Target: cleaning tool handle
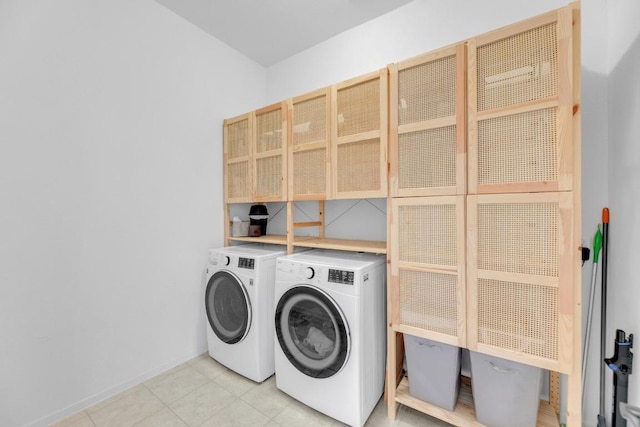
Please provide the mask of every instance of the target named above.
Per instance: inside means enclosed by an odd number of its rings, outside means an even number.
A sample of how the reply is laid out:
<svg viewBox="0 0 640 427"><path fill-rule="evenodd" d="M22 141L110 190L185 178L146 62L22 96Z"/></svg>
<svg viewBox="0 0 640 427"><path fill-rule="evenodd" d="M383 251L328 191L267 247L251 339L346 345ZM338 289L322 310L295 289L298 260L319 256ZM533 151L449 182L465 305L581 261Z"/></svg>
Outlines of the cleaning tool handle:
<svg viewBox="0 0 640 427"><path fill-rule="evenodd" d="M602 223L604 224L608 224L609 222L609 209L607 208L603 208L602 213Z"/></svg>
<svg viewBox="0 0 640 427"><path fill-rule="evenodd" d="M600 228L600 224L598 224L596 233L595 233L593 241L593 251L594 249L593 263L596 264L598 263L599 253L601 249L602 245L602 238L603 240L602 234Z"/></svg>

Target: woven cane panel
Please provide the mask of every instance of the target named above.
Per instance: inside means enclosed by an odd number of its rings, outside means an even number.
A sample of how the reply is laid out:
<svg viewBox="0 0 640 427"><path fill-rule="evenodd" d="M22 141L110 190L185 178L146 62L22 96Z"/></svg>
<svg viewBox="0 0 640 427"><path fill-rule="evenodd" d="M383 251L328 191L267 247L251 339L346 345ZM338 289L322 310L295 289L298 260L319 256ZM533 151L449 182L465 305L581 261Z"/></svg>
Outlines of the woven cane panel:
<svg viewBox="0 0 640 427"><path fill-rule="evenodd" d="M338 137L357 134L370 131L378 130L380 127L380 84L379 79L375 79L363 83L339 90L337 93L337 101L338 115L337 119L338 127Z"/></svg>
<svg viewBox="0 0 640 427"><path fill-rule="evenodd" d="M438 273L401 270L399 278L400 304L400 320L402 324L454 336L458 335L457 324L457 276Z"/></svg>
<svg viewBox="0 0 640 427"><path fill-rule="evenodd" d="M326 105L326 96L322 96L294 104L293 109L293 145L300 145L328 140L326 133L326 116L327 112Z"/></svg>
<svg viewBox="0 0 640 427"><path fill-rule="evenodd" d="M256 116L256 152L260 153L268 151L282 149L283 147L282 122L282 113L280 109Z"/></svg>
<svg viewBox="0 0 640 427"><path fill-rule="evenodd" d="M305 194L320 193L324 194L326 191L326 149L318 149L298 152L293 154L293 188L294 194L300 195Z"/></svg>
<svg viewBox="0 0 640 427"><path fill-rule="evenodd" d="M557 181L558 175L556 120L556 108L545 109L479 121L478 126L478 183L483 184L518 183L550 181Z"/></svg>
<svg viewBox="0 0 640 427"><path fill-rule="evenodd" d="M557 62L557 44L556 23L552 23L532 30L530 30L477 48L477 67L478 89L477 99L478 111L482 111L549 97L557 94L557 81L558 77Z"/></svg>
<svg viewBox="0 0 640 427"><path fill-rule="evenodd" d="M432 129L399 135L398 146L398 184L400 189L415 188L448 187L456 185L456 126L448 126L448 127Z"/></svg>
<svg viewBox="0 0 640 427"><path fill-rule="evenodd" d="M227 159L233 159L235 158L249 155L249 149L250 145L249 136L249 120L243 120L228 125L227 130L227 141L225 141L227 150Z"/></svg>
<svg viewBox="0 0 640 427"><path fill-rule="evenodd" d="M398 76L398 116L400 125L445 117L455 116L456 112L456 56L451 56L399 71Z"/></svg>
<svg viewBox="0 0 640 427"><path fill-rule="evenodd" d="M248 161L246 162L242 162L232 163L227 166L227 170L228 174L227 179L227 192L228 190L227 198L235 199L242 198L250 198L250 190L248 178Z"/></svg>
<svg viewBox="0 0 640 427"><path fill-rule="evenodd" d="M277 155L256 160L256 197L278 196L282 195L282 183L283 177L282 164L283 160L281 155Z"/></svg>
<svg viewBox="0 0 640 427"><path fill-rule="evenodd" d="M492 280L479 279L478 284L478 341L485 344L554 360L558 360L558 299L557 288Z"/></svg>
<svg viewBox="0 0 640 427"><path fill-rule="evenodd" d="M458 266L457 251L456 205L422 205L418 206L410 205L398 207L398 220L399 228L398 235L399 257L400 261L449 266Z"/></svg>
<svg viewBox="0 0 640 427"><path fill-rule="evenodd" d="M376 190L380 189L380 139L371 139L352 143L340 144L337 149L337 188L339 192L357 191Z"/></svg>
<svg viewBox="0 0 640 427"><path fill-rule="evenodd" d="M506 203L504 204L480 204L477 209L478 215L478 269L556 277L558 276L558 229L559 207L557 203Z"/></svg>

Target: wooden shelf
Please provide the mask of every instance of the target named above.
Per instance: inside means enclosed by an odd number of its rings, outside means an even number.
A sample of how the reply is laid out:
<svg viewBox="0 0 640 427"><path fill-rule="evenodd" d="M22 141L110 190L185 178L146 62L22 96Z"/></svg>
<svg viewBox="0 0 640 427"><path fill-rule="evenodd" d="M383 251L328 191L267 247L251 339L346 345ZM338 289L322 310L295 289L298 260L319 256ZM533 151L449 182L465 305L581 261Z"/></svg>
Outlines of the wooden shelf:
<svg viewBox="0 0 640 427"><path fill-rule="evenodd" d="M476 419L471 388L471 379L463 376L461 379L460 390L457 403L454 411L450 411L413 397L409 393L409 383L406 376L403 378L396 391L395 398L396 402L412 408L429 415L457 426L483 426ZM537 422L537 427L558 427L559 423L558 419L552 407L549 402L541 400L540 403Z"/></svg>
<svg viewBox="0 0 640 427"><path fill-rule="evenodd" d="M295 236L293 246L313 248L331 249L382 254L386 254L386 242L382 241L354 240L349 239L327 238L300 236ZM260 237L230 237L229 240L233 241L287 245L287 235L272 235L268 234Z"/></svg>
<svg viewBox="0 0 640 427"><path fill-rule="evenodd" d="M381 241L355 240L331 238L307 237L295 236L293 245L301 247L318 248L373 253L382 254L386 254L387 242Z"/></svg>
<svg viewBox="0 0 640 427"><path fill-rule="evenodd" d="M229 237L229 240L234 241L238 241L256 243L262 243L283 245L287 245L287 235L272 235L268 234L263 236L255 237Z"/></svg>

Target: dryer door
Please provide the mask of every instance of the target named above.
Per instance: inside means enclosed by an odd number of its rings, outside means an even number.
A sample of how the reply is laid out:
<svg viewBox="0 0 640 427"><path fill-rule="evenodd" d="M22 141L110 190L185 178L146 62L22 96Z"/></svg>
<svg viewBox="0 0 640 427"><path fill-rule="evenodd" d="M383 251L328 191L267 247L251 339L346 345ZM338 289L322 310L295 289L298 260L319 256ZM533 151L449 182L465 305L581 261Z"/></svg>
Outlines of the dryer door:
<svg viewBox="0 0 640 427"><path fill-rule="evenodd" d="M212 275L206 287L205 302L207 316L210 326L219 339L228 344L234 344L243 340L247 334L251 325L251 304L245 287L237 276L227 271L218 271Z"/></svg>
<svg viewBox="0 0 640 427"><path fill-rule="evenodd" d="M277 304L275 316L276 333L281 348L288 359L299 371L311 377L318 378L327 378L339 372L347 362L350 349L350 336L348 324L341 309L327 293L317 288L304 285L297 285L284 293Z"/></svg>

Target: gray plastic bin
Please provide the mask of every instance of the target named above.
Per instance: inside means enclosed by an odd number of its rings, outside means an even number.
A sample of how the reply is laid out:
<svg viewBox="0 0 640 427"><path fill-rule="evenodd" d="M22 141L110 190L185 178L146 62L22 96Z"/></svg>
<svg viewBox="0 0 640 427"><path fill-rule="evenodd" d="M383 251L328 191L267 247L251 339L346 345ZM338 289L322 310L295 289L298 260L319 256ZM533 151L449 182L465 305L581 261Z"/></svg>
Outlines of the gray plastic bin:
<svg viewBox="0 0 640 427"><path fill-rule="evenodd" d="M460 379L460 360L461 348L426 339L404 334L404 342L409 384L409 392L411 396L451 411L455 408L459 391Z"/></svg>
<svg viewBox="0 0 640 427"><path fill-rule="evenodd" d="M539 368L471 351L470 354L471 366L472 391L477 421L491 427L536 427L542 382L543 370Z"/></svg>

